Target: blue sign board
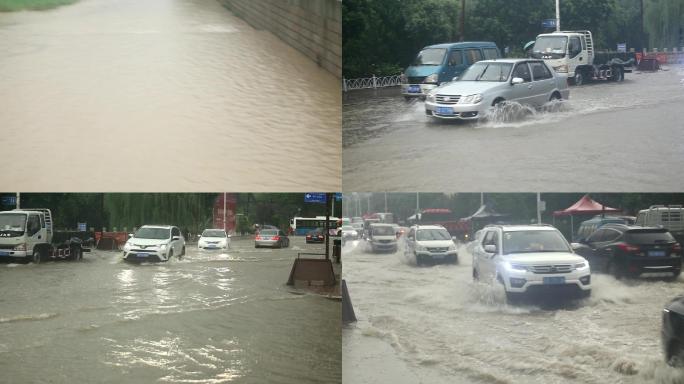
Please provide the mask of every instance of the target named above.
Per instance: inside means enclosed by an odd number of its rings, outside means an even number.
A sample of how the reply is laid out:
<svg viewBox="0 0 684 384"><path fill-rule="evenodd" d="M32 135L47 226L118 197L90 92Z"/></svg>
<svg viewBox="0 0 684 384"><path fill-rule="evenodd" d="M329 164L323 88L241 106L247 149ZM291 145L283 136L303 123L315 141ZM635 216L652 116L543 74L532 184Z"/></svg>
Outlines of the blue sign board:
<svg viewBox="0 0 684 384"><path fill-rule="evenodd" d="M545 28L555 28L556 26L556 19L545 19L543 20L542 21L542 27Z"/></svg>
<svg viewBox="0 0 684 384"><path fill-rule="evenodd" d="M626 43L621 43L617 44L617 52L627 52L627 48Z"/></svg>
<svg viewBox="0 0 684 384"><path fill-rule="evenodd" d="M16 205L16 196L6 196L2 197L2 204L5 205Z"/></svg>
<svg viewBox="0 0 684 384"><path fill-rule="evenodd" d="M80 232L84 232L88 229L86 229L86 224L88 223L77 223L78 231Z"/></svg>
<svg viewBox="0 0 684 384"><path fill-rule="evenodd" d="M326 193L305 193L304 200L305 203L321 203L325 204L326 202Z"/></svg>
<svg viewBox="0 0 684 384"><path fill-rule="evenodd" d="M342 193L335 193L335 200L337 201L341 201L342 199Z"/></svg>

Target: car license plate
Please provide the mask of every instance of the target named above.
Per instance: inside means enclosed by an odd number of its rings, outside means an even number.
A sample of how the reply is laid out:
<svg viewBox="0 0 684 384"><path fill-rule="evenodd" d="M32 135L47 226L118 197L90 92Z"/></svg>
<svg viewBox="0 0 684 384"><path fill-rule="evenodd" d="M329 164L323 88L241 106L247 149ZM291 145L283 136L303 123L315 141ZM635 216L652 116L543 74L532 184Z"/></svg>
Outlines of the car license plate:
<svg viewBox="0 0 684 384"><path fill-rule="evenodd" d="M215 245L209 245L205 248L217 248L217 246Z"/></svg>
<svg viewBox="0 0 684 384"><path fill-rule="evenodd" d="M663 257L666 255L665 251L661 250L657 251L650 251L648 252L648 256L653 257Z"/></svg>
<svg viewBox="0 0 684 384"><path fill-rule="evenodd" d="M9 256L10 253L6 251L0 251L0 256Z"/></svg>
<svg viewBox="0 0 684 384"><path fill-rule="evenodd" d="M148 257L150 255L147 253L137 253L136 256L142 258Z"/></svg>
<svg viewBox="0 0 684 384"><path fill-rule="evenodd" d="M552 285L565 284L565 277L561 276L557 277L544 277L543 279L543 283L547 285Z"/></svg>
<svg viewBox="0 0 684 384"><path fill-rule="evenodd" d="M408 93L421 93L421 91L420 86L416 85L410 85L408 88Z"/></svg>
<svg viewBox="0 0 684 384"><path fill-rule="evenodd" d="M271 237L263 237L262 240L271 240Z"/></svg>
<svg viewBox="0 0 684 384"><path fill-rule="evenodd" d="M436 109L437 114L444 115L453 115L454 113L452 108L450 107L437 107L437 111Z"/></svg>
<svg viewBox="0 0 684 384"><path fill-rule="evenodd" d="M433 259L443 259L445 255L441 254L435 254L431 255Z"/></svg>

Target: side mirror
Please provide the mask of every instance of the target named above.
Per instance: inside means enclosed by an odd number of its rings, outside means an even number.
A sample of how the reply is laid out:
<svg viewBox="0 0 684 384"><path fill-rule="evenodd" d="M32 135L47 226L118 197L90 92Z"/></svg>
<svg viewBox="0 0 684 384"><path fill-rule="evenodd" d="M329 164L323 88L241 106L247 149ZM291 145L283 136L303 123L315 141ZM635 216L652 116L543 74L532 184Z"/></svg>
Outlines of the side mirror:
<svg viewBox="0 0 684 384"><path fill-rule="evenodd" d="M484 251L487 253L495 254L497 251L496 246L492 244L489 244L484 246Z"/></svg>
<svg viewBox="0 0 684 384"><path fill-rule="evenodd" d="M134 234L133 233L129 233L128 236L129 238L133 238L134 236Z"/></svg>
<svg viewBox="0 0 684 384"><path fill-rule="evenodd" d="M173 235L172 240L179 240L180 238L180 236L174 236Z"/></svg>
<svg viewBox="0 0 684 384"><path fill-rule="evenodd" d="M525 81L521 78L519 77L515 77L511 80L511 84L513 85L520 84L521 84Z"/></svg>

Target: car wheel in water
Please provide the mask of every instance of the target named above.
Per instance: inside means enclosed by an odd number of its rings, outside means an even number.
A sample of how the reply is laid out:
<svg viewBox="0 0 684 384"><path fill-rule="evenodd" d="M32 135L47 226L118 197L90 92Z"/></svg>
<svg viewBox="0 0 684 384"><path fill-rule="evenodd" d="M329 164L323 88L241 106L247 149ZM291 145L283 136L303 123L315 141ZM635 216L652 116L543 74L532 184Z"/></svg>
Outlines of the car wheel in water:
<svg viewBox="0 0 684 384"><path fill-rule="evenodd" d="M423 263L423 259L422 255L415 255L416 264L417 266L421 266Z"/></svg>
<svg viewBox="0 0 684 384"><path fill-rule="evenodd" d="M170 250L167 258L167 261L171 260L173 256L173 250Z"/></svg>
<svg viewBox="0 0 684 384"><path fill-rule="evenodd" d="M35 264L39 264L43 261L45 260L44 251L40 248L35 248L30 260L32 262Z"/></svg>
<svg viewBox="0 0 684 384"><path fill-rule="evenodd" d="M612 261L608 263L606 270L608 274L612 276L616 279L622 279L623 275L620 266L616 265L617 264L613 261Z"/></svg>
<svg viewBox="0 0 684 384"><path fill-rule="evenodd" d="M563 99L562 98L558 92L554 92L550 97L549 101L551 102L555 101L559 101Z"/></svg>
<svg viewBox="0 0 684 384"><path fill-rule="evenodd" d="M573 82L576 86L580 86L584 84L584 74L583 76L582 72L578 71L577 73L576 71L574 78L573 77Z"/></svg>
<svg viewBox="0 0 684 384"><path fill-rule="evenodd" d="M506 300L508 304L514 304L512 305L518 304L522 301L524 297L524 293L506 291Z"/></svg>
<svg viewBox="0 0 684 384"><path fill-rule="evenodd" d="M684 351L681 345L675 341L670 344L668 348L667 355L668 359L667 364L673 367L680 367L684 366Z"/></svg>
<svg viewBox="0 0 684 384"><path fill-rule="evenodd" d="M78 247L73 247L70 251L71 255L70 259L74 261L78 261L82 259L81 249Z"/></svg>

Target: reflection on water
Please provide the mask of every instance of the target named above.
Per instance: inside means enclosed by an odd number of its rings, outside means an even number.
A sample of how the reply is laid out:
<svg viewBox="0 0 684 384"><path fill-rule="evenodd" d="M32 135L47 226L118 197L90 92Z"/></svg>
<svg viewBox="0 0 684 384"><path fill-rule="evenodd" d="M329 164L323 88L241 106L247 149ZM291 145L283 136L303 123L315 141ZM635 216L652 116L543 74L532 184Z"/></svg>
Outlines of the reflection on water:
<svg viewBox="0 0 684 384"><path fill-rule="evenodd" d="M338 80L270 33L256 30L213 1L187 0L110 1L90 0L46 12L0 13L0 125L3 129L0 144L9 158L22 158L31 153L45 153L53 160L36 167L24 161L0 173L0 184L23 190L70 190L86 181L90 189L145 191L168 190L168 179L176 190L206 190L230 183L232 190L300 190L308 185L317 190L335 190L340 188L341 142L341 94Z"/></svg>

